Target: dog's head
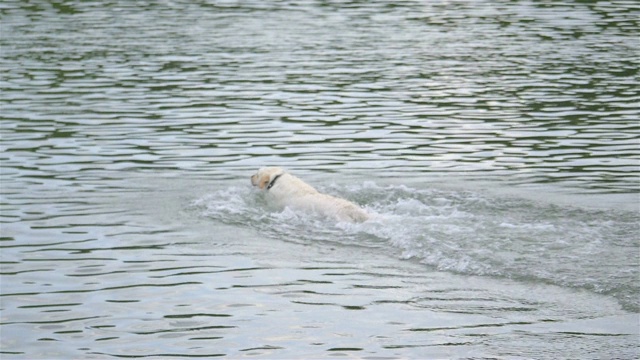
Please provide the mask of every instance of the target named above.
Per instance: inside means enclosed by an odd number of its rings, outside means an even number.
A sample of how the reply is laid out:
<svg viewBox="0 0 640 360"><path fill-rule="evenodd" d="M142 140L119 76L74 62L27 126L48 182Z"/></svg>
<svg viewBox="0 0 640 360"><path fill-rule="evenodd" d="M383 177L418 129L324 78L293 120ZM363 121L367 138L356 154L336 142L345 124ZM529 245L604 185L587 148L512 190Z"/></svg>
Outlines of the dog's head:
<svg viewBox="0 0 640 360"><path fill-rule="evenodd" d="M263 190L268 189L275 179L285 173L283 169L279 167L263 167L258 170L257 173L251 176L251 181L252 185L257 187Z"/></svg>

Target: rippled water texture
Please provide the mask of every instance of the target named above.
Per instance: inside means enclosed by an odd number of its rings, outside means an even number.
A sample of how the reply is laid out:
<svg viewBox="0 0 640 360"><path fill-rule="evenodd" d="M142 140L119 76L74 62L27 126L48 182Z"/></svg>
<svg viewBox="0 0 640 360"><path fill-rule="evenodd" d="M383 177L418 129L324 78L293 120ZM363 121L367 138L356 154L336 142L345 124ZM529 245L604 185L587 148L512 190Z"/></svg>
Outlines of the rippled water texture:
<svg viewBox="0 0 640 360"><path fill-rule="evenodd" d="M552 182L609 192L637 191L638 141L638 9L632 2L620 4L579 3L575 4L404 2L400 5L378 1L367 4L340 2L310 2L297 5L279 2L234 3L230 2L104 3L2 5L3 129L6 174L17 165L60 178L95 169L120 170L126 169L183 170L228 174L230 168L237 169L272 163L330 169L341 166L368 172L381 168L396 175L440 171L467 172L506 176L515 183Z"/></svg>
<svg viewBox="0 0 640 360"><path fill-rule="evenodd" d="M0 353L4 359L183 357L328 358L638 358L639 265L640 57L640 6L634 1L367 1L4 1L0 4L1 240ZM322 190L352 200L381 216L365 224L338 224L286 210L275 212L249 184L249 175L262 165L282 165Z"/></svg>

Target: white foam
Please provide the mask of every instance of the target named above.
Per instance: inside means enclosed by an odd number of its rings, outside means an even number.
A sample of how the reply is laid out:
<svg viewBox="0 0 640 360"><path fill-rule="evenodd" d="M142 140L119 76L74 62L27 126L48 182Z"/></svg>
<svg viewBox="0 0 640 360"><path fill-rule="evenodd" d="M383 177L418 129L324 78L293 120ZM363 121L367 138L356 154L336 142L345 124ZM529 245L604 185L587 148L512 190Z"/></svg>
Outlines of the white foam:
<svg viewBox="0 0 640 360"><path fill-rule="evenodd" d="M484 197L475 192L412 188L402 185L381 186L368 182L360 186L332 189L340 195L363 205L367 210L376 214L371 220L360 224L336 223L330 219L299 213L287 208L281 210L269 208L260 193L246 187L231 187L207 195L191 203L202 215L223 222L250 226L274 239L307 244L327 242L337 246L383 247L401 258L414 259L439 270L472 275L488 275L548 282L563 286L582 287L627 298L639 290L633 279L639 272L630 266L635 260L628 250L618 245L637 248L638 244L624 237L636 229L632 212L614 215L604 212L541 205L525 199ZM638 306L637 301L626 301L633 306ZM620 267L611 267L616 262L621 263Z"/></svg>

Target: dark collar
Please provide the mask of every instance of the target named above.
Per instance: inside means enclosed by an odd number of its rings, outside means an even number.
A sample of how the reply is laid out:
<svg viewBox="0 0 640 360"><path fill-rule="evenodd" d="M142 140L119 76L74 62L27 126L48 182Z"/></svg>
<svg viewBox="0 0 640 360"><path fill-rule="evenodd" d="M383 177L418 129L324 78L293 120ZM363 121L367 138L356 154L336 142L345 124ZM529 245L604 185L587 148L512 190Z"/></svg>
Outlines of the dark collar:
<svg viewBox="0 0 640 360"><path fill-rule="evenodd" d="M283 173L281 173L274 177L272 181L267 185L266 190L267 190L271 189L279 178L280 177L285 174Z"/></svg>

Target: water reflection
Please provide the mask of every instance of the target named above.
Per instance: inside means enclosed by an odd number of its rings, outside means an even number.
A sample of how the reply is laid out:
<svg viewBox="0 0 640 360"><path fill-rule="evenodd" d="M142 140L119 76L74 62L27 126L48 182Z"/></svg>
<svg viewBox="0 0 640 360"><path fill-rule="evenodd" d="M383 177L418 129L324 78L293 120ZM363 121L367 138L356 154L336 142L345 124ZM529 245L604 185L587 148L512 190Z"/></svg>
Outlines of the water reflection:
<svg viewBox="0 0 640 360"><path fill-rule="evenodd" d="M339 164L358 169L385 168L390 175L429 172L474 172L522 183L551 182L603 192L624 192L636 190L638 93L632 28L638 25L633 9L595 4L569 4L570 16L557 17L559 9L568 5L419 3L358 5L314 2L298 6L279 4L148 6L33 5L8 5L5 12L5 32L17 35L4 38L3 125L5 167L26 166L52 173L94 170L153 169L217 172L221 163L232 169L254 168L260 162L329 169Z"/></svg>

